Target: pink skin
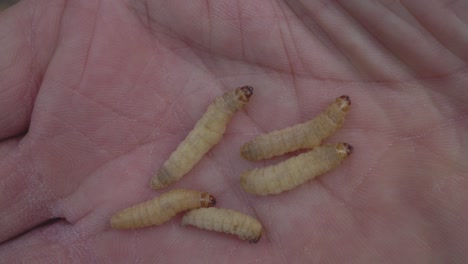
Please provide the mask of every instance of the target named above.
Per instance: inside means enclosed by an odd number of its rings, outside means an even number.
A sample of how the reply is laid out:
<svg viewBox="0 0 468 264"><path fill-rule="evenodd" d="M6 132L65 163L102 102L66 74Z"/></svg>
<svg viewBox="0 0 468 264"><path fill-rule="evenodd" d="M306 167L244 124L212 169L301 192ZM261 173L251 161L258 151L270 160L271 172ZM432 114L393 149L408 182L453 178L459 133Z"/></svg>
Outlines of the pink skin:
<svg viewBox="0 0 468 264"><path fill-rule="evenodd" d="M5 262L64 263L186 263L195 260L214 263L338 263L464 263L468 262L468 137L468 48L468 9L465 1L337 1L261 1L28 0L23 1L0 14L0 218L0 259ZM254 93L248 105L233 118L224 137L190 173L172 187L200 189L216 195L218 206L242 211L261 219L266 232L255 246L227 235L179 226L180 217L162 226L133 231L112 230L109 225L110 216L117 211L168 190L153 191L148 186L152 176L193 126L212 99L228 89L245 85L254 86ZM345 126L326 142L349 142L355 152L336 170L294 190L276 196L260 197L245 194L237 182L242 171L279 161L250 162L240 159L238 148L258 133L280 128L310 119L341 94L348 94L353 102Z"/></svg>

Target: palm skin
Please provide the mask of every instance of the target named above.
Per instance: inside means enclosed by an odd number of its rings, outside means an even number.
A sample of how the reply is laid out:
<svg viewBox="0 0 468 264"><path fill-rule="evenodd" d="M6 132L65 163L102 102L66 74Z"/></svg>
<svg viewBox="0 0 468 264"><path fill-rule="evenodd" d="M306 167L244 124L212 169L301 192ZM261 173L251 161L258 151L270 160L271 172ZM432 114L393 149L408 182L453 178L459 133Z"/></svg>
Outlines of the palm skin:
<svg viewBox="0 0 468 264"><path fill-rule="evenodd" d="M3 50L0 56L0 220L0 259L6 262L65 263L281 263L463 263L467 261L468 231L467 189L468 109L467 40L468 36L466 0L448 4L443 1L292 1L164 1L24 0L0 15L0 40ZM294 190L274 196L258 197L244 193L238 184L241 171L278 161L250 162L241 159L237 150L242 144L259 133L281 128L312 118L337 96L348 94L353 102L345 127L326 142L348 142L354 146L354 154L336 170ZM173 188L190 188L208 191L217 197L219 207L231 208L256 216L267 230L258 244L252 245L227 235L180 227L180 217L162 226L130 231L112 230L109 225L109 217L117 211ZM222 141L210 151L194 169L175 185L156 192L149 188L150 178L190 130L213 98L227 89L250 84L256 89L249 104L233 118Z"/></svg>

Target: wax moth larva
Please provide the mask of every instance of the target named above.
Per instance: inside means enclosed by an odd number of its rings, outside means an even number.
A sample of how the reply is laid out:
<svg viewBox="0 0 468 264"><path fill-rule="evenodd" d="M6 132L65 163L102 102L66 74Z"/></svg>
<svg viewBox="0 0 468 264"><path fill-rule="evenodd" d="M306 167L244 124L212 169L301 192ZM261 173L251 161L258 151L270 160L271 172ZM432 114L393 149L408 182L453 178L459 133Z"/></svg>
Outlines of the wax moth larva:
<svg viewBox="0 0 468 264"><path fill-rule="evenodd" d="M344 94L343 96L336 98L334 102L328 106L325 110L312 120L290 127L264 134L258 136L251 141L243 145L241 149L241 156L248 160L260 160L269 158L300 149L309 149L320 145L323 140L333 134L337 129L341 127L351 104L350 98Z"/></svg>
<svg viewBox="0 0 468 264"><path fill-rule="evenodd" d="M233 115L246 104L253 93L253 88L249 86L245 86L227 92L215 99L213 103L209 106L206 112L196 124L194 128L171 155L158 172L153 178L151 184L153 188L157 189L162 188L179 180L184 175L191 170L194 165L199 162L202 157L212 147L220 141L226 129L227 124Z"/></svg>
<svg viewBox="0 0 468 264"><path fill-rule="evenodd" d="M243 240L247 240L251 243L257 243L263 233L262 225L257 219L239 212L228 209L216 208L203 208L192 210L186 213L182 219L182 226L191 225L203 229L221 232L236 235Z"/></svg>
<svg viewBox="0 0 468 264"><path fill-rule="evenodd" d="M123 210L113 215L110 222L112 227L118 229L126 229L150 226L153 225L160 225L171 219L173 217L179 212L203 207L210 207L215 205L216 201L214 197L207 193L193 190L177 189L165 193L153 199Z"/></svg>
<svg viewBox="0 0 468 264"><path fill-rule="evenodd" d="M339 143L335 145L329 144L317 147L310 151L288 159L280 163L270 166L255 169L244 172L241 176L240 183L242 187L245 191L253 194L262 195L275 194L292 189L318 176L334 169L347 157L352 153L353 147L346 143Z"/></svg>

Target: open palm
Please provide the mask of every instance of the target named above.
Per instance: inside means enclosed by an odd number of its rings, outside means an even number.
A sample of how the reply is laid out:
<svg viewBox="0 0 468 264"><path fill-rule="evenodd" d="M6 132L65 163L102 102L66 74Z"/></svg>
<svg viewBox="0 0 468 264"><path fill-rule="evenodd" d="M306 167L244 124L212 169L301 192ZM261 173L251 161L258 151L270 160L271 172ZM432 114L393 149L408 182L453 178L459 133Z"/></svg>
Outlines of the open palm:
<svg viewBox="0 0 468 264"><path fill-rule="evenodd" d="M468 233L468 166L464 159L468 154L468 71L468 14L467 1L449 4L444 1L263 1L53 0L24 0L0 15L0 201L0 259L6 262L113 263L459 263L467 261ZM342 93L351 96L352 106L344 127L327 142L350 142L354 147L354 154L336 170L289 192L267 197L257 197L244 193L239 185L239 175L245 170L279 161L249 162L239 156L240 145L256 135L311 119ZM219 207L235 209L254 216L262 222L266 231L259 243L252 245L228 235L181 227L179 217L162 226L126 231L112 230L109 225L110 216L118 210L151 198L173 188L188 188L206 191L216 196ZM222 141L210 151L194 169L176 184L157 192L150 189L150 179L200 117L212 99L228 89L250 84L255 90L249 104L233 118Z"/></svg>

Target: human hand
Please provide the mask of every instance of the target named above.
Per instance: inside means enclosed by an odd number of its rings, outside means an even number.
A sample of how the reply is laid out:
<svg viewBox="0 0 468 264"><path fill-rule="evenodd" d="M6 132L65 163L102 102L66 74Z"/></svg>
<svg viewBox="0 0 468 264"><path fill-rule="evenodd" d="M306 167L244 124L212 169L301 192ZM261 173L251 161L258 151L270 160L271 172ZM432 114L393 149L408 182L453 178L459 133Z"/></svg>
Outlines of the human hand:
<svg viewBox="0 0 468 264"><path fill-rule="evenodd" d="M286 263L453 263L466 261L468 241L467 179L468 165L464 161L468 147L467 43L468 35L466 1L445 5L443 1L283 1L130 1L24 0L0 14L0 137L0 258L6 262L151 263L238 263L243 262ZM239 187L239 175L245 170L279 161L249 162L239 157L239 147L259 133L271 131L311 119L336 97L348 94L352 101L351 110L343 128L326 142L344 141L354 145L354 153L339 168L294 190L273 196L259 197L247 194ZM231 236L180 226L180 217L161 226L128 231L114 230L109 227L110 216L119 210L178 187L197 189L212 193L218 200L217 206L238 210L257 217L267 230L258 244L252 245ZM249 104L233 118L222 141L210 151L192 171L171 187L158 191L149 189L150 179L196 122L212 99L228 89L251 84L255 90Z"/></svg>

